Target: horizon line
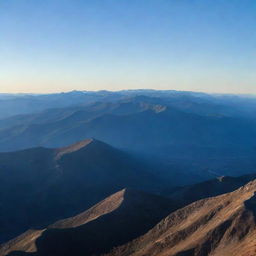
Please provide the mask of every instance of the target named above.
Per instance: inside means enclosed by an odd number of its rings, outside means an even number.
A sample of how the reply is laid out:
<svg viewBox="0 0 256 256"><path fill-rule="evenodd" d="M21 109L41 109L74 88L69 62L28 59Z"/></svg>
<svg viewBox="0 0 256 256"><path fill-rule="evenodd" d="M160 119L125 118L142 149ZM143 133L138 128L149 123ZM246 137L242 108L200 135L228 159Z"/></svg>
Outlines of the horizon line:
<svg viewBox="0 0 256 256"><path fill-rule="evenodd" d="M135 89L127 89L109 90L105 89L95 90L78 90L78 89L62 91L44 92L0 92L0 95L44 95L61 94L65 94L77 92L84 93L97 93L104 92L113 93L124 92L135 91L133 92L140 91L145 91L166 92L177 92L194 93L198 94L219 95L223 95L252 96L256 96L256 93L249 93L221 92L214 92L191 90L185 90L169 89L165 89L141 88L137 88Z"/></svg>

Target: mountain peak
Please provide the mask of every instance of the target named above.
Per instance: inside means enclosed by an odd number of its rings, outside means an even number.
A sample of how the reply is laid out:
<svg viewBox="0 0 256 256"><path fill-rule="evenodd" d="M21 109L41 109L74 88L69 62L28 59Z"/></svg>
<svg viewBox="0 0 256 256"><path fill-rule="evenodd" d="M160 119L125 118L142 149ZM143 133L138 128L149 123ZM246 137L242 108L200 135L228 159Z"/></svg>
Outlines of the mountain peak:
<svg viewBox="0 0 256 256"><path fill-rule="evenodd" d="M95 143L99 142L98 141L92 138L90 139L86 139L75 143L65 147L59 148L58 148L55 150L56 154L56 160L58 160L63 156L67 154L75 152L81 150L81 149L86 147L90 144Z"/></svg>

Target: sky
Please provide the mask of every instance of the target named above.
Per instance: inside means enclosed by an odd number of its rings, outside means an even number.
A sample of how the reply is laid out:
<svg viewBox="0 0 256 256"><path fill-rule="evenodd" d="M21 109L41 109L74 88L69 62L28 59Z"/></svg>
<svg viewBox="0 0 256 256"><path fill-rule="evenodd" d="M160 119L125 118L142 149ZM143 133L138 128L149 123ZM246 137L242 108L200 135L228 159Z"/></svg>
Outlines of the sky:
<svg viewBox="0 0 256 256"><path fill-rule="evenodd" d="M250 0L0 0L0 93L7 92L11 93L22 92L48 93L53 92L76 90L114 90L143 88L167 89L227 93L249 93L256 94L256 0Z"/></svg>

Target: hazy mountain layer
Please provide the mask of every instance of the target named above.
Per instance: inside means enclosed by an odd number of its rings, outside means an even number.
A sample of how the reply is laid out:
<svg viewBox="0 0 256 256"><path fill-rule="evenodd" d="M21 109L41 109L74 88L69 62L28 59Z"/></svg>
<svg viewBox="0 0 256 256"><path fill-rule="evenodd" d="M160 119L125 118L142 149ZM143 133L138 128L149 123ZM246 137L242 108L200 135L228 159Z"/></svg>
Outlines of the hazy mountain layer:
<svg viewBox="0 0 256 256"><path fill-rule="evenodd" d="M88 105L48 110L41 113L25 116L19 116L0 121L0 151L9 151L39 146L50 147L62 147L83 139L87 137L93 137L109 143L113 146L146 155L158 159L166 165L196 173L201 177L208 178L212 176L231 175L240 175L253 172L256 166L255 157L254 159L256 144L254 139L256 135L256 121L248 115L241 117L241 113L235 108L220 104L214 97L206 96L185 95L177 93L169 97L165 96L157 97L140 96L127 98L110 102L104 102L92 103Z"/></svg>

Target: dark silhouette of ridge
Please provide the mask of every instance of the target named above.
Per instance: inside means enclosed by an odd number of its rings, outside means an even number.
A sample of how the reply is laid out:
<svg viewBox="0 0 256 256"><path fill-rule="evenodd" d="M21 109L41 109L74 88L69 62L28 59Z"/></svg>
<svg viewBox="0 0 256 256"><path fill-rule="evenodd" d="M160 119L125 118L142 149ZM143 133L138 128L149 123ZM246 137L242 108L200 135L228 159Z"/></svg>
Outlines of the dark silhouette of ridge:
<svg viewBox="0 0 256 256"><path fill-rule="evenodd" d="M0 178L1 182L0 193L0 199L1 203L0 208L0 227L2 231L0 234L0 241L5 241L20 234L30 228L39 228L47 225L57 220L71 216L87 209L110 194L126 187L154 191L161 182L151 171L149 167L142 161L123 151L121 151L103 142L93 139L88 139L66 147L58 148L45 148L41 147L8 153L0 153Z"/></svg>
<svg viewBox="0 0 256 256"><path fill-rule="evenodd" d="M245 185L252 180L256 179L256 173L250 174L237 177L225 176L220 177L203 182L195 184L182 187L176 189L171 192L169 198L176 202L177 206L182 207L198 200L216 196L227 193L232 192L237 189ZM168 194L167 190L165 194Z"/></svg>

